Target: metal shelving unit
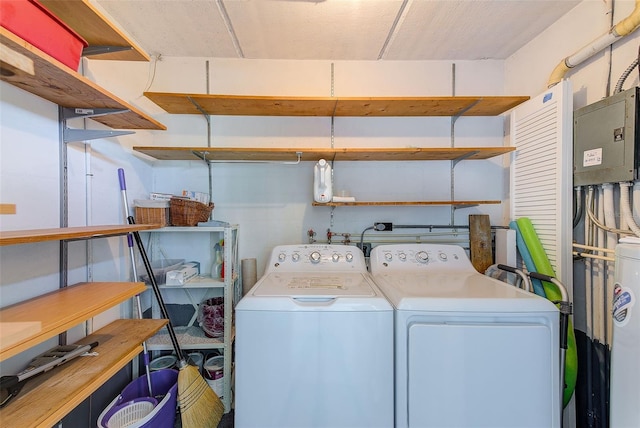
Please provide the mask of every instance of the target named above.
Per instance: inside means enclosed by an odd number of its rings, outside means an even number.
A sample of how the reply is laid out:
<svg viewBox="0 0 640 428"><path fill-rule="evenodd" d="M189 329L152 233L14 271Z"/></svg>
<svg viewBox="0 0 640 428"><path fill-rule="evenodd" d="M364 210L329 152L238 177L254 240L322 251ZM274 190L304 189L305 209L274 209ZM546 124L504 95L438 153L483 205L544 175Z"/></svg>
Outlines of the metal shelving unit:
<svg viewBox="0 0 640 428"><path fill-rule="evenodd" d="M235 305L242 296L238 247L238 225L233 225L228 227L167 227L146 232L148 239L149 254L152 262L164 259L182 259L199 262L201 275L181 286L169 286L160 284L164 300L169 306L169 312L172 317L172 304L178 304L187 310L193 310L188 321L183 326L173 321L177 338L182 350L205 351L219 351L224 357L223 403L227 412L231 410L231 374L233 369L232 352L235 331L233 323L233 313ZM197 321L198 303L211 297L224 297L224 331L222 336L217 338L207 337ZM173 347L167 333L163 331L147 340L148 349L157 355L162 351L171 351ZM211 269L215 255L213 251L214 244L224 239L223 256L225 271L224 278L211 277ZM152 297L151 311L153 318L159 317L159 308Z"/></svg>

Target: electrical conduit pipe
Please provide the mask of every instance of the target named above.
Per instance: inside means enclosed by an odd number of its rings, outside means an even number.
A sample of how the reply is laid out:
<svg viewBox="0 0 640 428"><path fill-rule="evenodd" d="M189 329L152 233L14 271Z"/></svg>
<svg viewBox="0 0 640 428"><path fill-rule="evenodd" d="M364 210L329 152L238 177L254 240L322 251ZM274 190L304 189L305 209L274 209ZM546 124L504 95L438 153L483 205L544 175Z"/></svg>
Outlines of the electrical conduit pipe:
<svg viewBox="0 0 640 428"><path fill-rule="evenodd" d="M609 31L578 51L562 60L552 72L547 83L547 87L549 88L559 83L570 69L575 67L610 45L619 39L626 36L636 30L640 25L640 0L636 0L634 9L629 16L619 22Z"/></svg>
<svg viewBox="0 0 640 428"><path fill-rule="evenodd" d="M632 206L633 204L632 212L632 216L636 222L636 224L640 223L640 181L634 183L632 193Z"/></svg>

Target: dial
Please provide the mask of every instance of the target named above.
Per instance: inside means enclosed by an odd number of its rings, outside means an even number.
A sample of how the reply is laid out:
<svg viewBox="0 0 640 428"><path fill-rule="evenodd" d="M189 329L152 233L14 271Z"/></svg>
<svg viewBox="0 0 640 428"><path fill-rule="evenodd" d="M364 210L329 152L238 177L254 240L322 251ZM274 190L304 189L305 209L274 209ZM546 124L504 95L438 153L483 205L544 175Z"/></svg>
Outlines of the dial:
<svg viewBox="0 0 640 428"><path fill-rule="evenodd" d="M444 253L439 253L439 257L442 261L446 261L447 259L447 255Z"/></svg>
<svg viewBox="0 0 640 428"><path fill-rule="evenodd" d="M393 258L391 253L385 253L385 256L384 256L387 261L391 261L392 259Z"/></svg>
<svg viewBox="0 0 640 428"><path fill-rule="evenodd" d="M333 252L332 257L333 262L338 262L340 257L338 253L334 253Z"/></svg>
<svg viewBox="0 0 640 428"><path fill-rule="evenodd" d="M429 261L429 257L426 251L418 251L420 252L416 253L416 260L421 263L426 263Z"/></svg>
<svg viewBox="0 0 640 428"><path fill-rule="evenodd" d="M314 263L319 263L321 259L321 254L317 251L315 251L311 253L309 257L311 262Z"/></svg>
<svg viewBox="0 0 640 428"><path fill-rule="evenodd" d="M351 253L346 253L345 258L347 262L352 262L353 260L353 254Z"/></svg>
<svg viewBox="0 0 640 428"><path fill-rule="evenodd" d="M286 260L286 254L284 253L280 253L278 256L278 260L282 262Z"/></svg>
<svg viewBox="0 0 640 428"><path fill-rule="evenodd" d="M300 257L299 253L293 253L292 256L292 260L295 262L299 261Z"/></svg>
<svg viewBox="0 0 640 428"><path fill-rule="evenodd" d="M403 252L402 252L398 254L398 258L402 261L406 261L406 257L407 257L405 253Z"/></svg>

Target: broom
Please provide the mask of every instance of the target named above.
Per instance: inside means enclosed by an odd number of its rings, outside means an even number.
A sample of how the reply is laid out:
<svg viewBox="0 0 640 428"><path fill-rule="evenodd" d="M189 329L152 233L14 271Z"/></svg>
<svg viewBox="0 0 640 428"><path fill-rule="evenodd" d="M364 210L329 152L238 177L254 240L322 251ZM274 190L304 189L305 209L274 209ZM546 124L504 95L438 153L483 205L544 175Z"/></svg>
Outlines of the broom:
<svg viewBox="0 0 640 428"><path fill-rule="evenodd" d="M216 428L225 412L224 404L200 374L197 367L188 364L181 350L158 285L153 274L152 268L138 232L134 230L133 234L147 272L163 318L168 319L167 329L178 359L178 399L181 415L182 427L187 428ZM128 220L129 224L135 224L133 217L129 215Z"/></svg>

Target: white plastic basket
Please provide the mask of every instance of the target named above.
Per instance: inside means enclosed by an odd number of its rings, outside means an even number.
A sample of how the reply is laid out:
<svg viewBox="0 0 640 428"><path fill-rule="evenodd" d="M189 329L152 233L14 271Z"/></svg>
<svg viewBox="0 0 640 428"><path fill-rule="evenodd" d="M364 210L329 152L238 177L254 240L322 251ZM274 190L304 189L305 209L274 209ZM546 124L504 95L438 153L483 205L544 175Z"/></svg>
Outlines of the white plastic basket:
<svg viewBox="0 0 640 428"><path fill-rule="evenodd" d="M139 398L129 402L118 405L119 409L106 421L106 428L112 428L139 427L146 420L145 418L153 411L157 404L157 400L149 397Z"/></svg>

